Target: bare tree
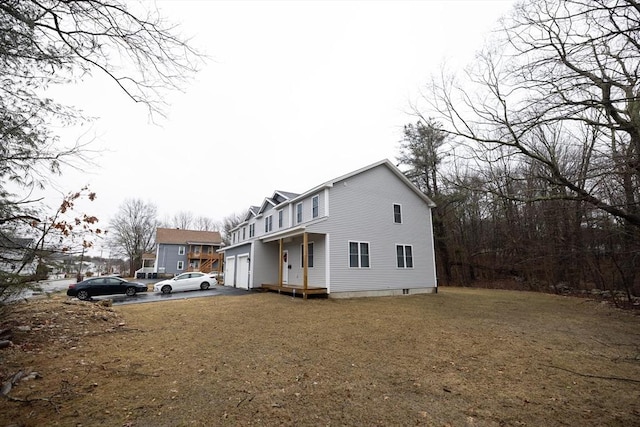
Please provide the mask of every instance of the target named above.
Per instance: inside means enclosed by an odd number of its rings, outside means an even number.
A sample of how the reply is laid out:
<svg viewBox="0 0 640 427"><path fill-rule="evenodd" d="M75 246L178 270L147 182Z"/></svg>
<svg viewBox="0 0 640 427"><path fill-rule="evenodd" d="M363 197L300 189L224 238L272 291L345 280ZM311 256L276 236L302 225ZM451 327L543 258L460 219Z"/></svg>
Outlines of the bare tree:
<svg viewBox="0 0 640 427"><path fill-rule="evenodd" d="M194 216L191 212L181 211L173 216L171 219L170 226L172 228L176 228L186 230L192 229L195 220Z"/></svg>
<svg viewBox="0 0 640 427"><path fill-rule="evenodd" d="M640 99L640 44L636 39L640 17L640 6L633 0L546 0L519 4L511 19L504 21L501 44L489 48L478 56L477 66L467 71L464 86L452 77L434 83L428 99L431 111L451 134L466 139L475 153L490 153L498 147L504 147L503 155L535 162L539 167L539 175L551 184L565 189L557 197L582 200L640 228L640 123L637 118ZM572 163L562 164L562 159L574 155L580 156Z"/></svg>
<svg viewBox="0 0 640 427"><path fill-rule="evenodd" d="M521 210L527 203L559 200L572 203L575 213L570 223L577 235L588 236L585 226L605 223L590 221L597 216L593 210L604 212L618 228L621 239L616 256L618 272L615 280L629 292L638 277L640 242L640 50L639 36L640 4L634 0L542 0L518 3L511 16L503 20L499 38L478 55L475 66L466 70L463 80L445 73L440 80L434 80L426 97L428 113L443 124L443 129L468 148L466 168L493 178L480 180L487 184L484 189L509 201L511 212L504 211L505 218L521 218ZM555 237L568 228L556 218ZM535 187L522 186L524 182L535 183ZM498 169L495 165L506 165L507 169ZM565 238L563 252L569 247Z"/></svg>
<svg viewBox="0 0 640 427"><path fill-rule="evenodd" d="M220 227L219 223L212 219L207 217L199 216L195 218L194 225L196 230L205 231L219 231Z"/></svg>
<svg viewBox="0 0 640 427"><path fill-rule="evenodd" d="M0 133L0 234L7 236L9 242L25 232L24 221L42 224L32 230L41 230L47 224L44 200L28 198L33 188L41 188L62 172L64 167L79 167L88 149L83 143L63 141L53 131L53 125L69 126L87 119L79 110L57 103L45 94L51 85L77 82L95 73L107 76L114 86L135 102L146 105L151 116L164 113L166 90L181 89L196 70L202 56L190 47L178 32L178 27L167 23L154 9L144 10L132 2L117 0L67 1L45 0L2 0L0 4ZM19 194L8 191L9 183L17 187ZM28 237L39 238L37 233ZM5 248L0 241L0 250Z"/></svg>
<svg viewBox="0 0 640 427"><path fill-rule="evenodd" d="M119 208L118 213L110 220L109 235L110 233L109 242L110 246L113 251L129 258L131 276L142 264L142 255L153 250L155 246L155 233L158 226L157 213L157 207L151 203L145 203L138 199L126 199Z"/></svg>

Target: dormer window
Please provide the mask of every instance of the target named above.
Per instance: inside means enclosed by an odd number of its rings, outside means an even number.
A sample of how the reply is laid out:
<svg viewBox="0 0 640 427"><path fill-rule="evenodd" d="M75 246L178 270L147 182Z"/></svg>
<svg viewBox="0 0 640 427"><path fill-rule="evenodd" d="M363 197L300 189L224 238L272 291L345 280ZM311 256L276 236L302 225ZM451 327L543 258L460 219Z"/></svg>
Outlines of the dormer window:
<svg viewBox="0 0 640 427"><path fill-rule="evenodd" d="M319 196L317 195L312 198L312 218L317 218L319 214Z"/></svg>
<svg viewBox="0 0 640 427"><path fill-rule="evenodd" d="M301 223L302 221L302 203L298 203L296 206L296 223Z"/></svg>

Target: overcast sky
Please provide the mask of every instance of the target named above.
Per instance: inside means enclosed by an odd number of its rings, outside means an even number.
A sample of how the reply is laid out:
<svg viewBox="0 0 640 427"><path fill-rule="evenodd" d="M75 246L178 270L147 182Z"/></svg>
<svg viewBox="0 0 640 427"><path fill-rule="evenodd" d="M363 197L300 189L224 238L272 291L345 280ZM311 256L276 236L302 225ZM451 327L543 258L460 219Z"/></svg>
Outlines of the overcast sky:
<svg viewBox="0 0 640 427"><path fill-rule="evenodd" d="M88 183L98 198L84 210L99 217L104 227L126 198L137 198L157 205L160 218L184 211L218 220L259 203L276 189L300 193L330 179L385 158L395 161L404 124L417 121L408 108L444 61L453 66L468 64L500 17L513 6L510 0L392 1L283 1L181 1L160 0L157 7L187 35L193 37L192 43L211 57L184 92L166 95L171 102L167 119L150 125L145 108L135 105L105 79L95 78L80 85L64 88L64 100L99 118L89 129L65 130L64 138L95 138L92 148L102 151L92 166L82 173L68 169L55 186L65 193Z"/></svg>

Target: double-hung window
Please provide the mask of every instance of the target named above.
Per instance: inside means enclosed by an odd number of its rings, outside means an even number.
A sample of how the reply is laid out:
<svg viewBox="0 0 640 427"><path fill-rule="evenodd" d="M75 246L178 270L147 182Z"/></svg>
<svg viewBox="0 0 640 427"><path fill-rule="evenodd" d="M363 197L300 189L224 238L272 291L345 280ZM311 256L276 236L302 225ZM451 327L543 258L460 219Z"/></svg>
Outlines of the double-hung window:
<svg viewBox="0 0 640 427"><path fill-rule="evenodd" d="M317 218L319 214L319 196L317 195L312 198L312 218Z"/></svg>
<svg viewBox="0 0 640 427"><path fill-rule="evenodd" d="M302 203L298 203L297 205L296 203L296 223L301 223L302 221L302 207L303 207Z"/></svg>
<svg viewBox="0 0 640 427"><path fill-rule="evenodd" d="M178 261L177 264L177 270L183 270L184 268L184 261Z"/></svg>
<svg viewBox="0 0 640 427"><path fill-rule="evenodd" d="M272 231L272 225L273 219L272 215L270 215L265 218L265 233Z"/></svg>
<svg viewBox="0 0 640 427"><path fill-rule="evenodd" d="M179 246L178 249L178 255L185 255L185 247L183 246Z"/></svg>
<svg viewBox="0 0 640 427"><path fill-rule="evenodd" d="M413 268L413 264L412 247L411 245L402 245L398 244L400 245L396 245L396 249L397 267L400 268Z"/></svg>
<svg viewBox="0 0 640 427"><path fill-rule="evenodd" d="M279 211L278 212L278 227L279 229L283 228L283 211L281 210Z"/></svg>
<svg viewBox="0 0 640 427"><path fill-rule="evenodd" d="M309 242L307 247L307 251L308 267L311 268L314 266L314 251L313 242ZM301 267L304 267L304 257L303 253L304 245L301 245Z"/></svg>
<svg viewBox="0 0 640 427"><path fill-rule="evenodd" d="M402 222L401 204L393 204L393 211L394 219L394 223L399 224L403 223Z"/></svg>
<svg viewBox="0 0 640 427"><path fill-rule="evenodd" d="M249 238L254 237L255 233L255 223L251 223L250 225L249 223Z"/></svg>
<svg viewBox="0 0 640 427"><path fill-rule="evenodd" d="M349 241L349 268L370 268L369 249L369 243L365 242Z"/></svg>

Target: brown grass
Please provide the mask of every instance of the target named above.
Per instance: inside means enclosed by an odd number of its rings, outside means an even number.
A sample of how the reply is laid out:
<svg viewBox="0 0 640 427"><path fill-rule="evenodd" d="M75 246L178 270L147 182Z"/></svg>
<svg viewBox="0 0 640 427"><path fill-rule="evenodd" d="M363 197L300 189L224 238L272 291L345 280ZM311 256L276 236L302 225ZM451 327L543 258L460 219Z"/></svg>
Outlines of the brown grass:
<svg viewBox="0 0 640 427"><path fill-rule="evenodd" d="M593 301L535 293L478 289L442 288L437 295L339 300L303 300L275 294L254 294L237 297L222 296L105 308L89 303L64 304L66 297L18 306L9 317L14 326L31 324L31 331L15 332L16 347L0 350L3 380L19 370L36 371L41 378L16 382L7 399L0 400L0 425L124 426L311 425L552 426L556 425L607 426L640 426L640 317Z"/></svg>

